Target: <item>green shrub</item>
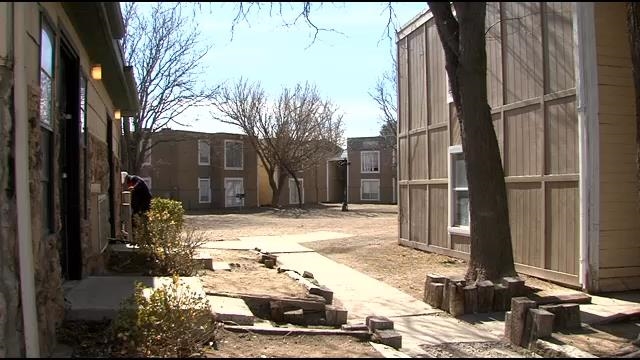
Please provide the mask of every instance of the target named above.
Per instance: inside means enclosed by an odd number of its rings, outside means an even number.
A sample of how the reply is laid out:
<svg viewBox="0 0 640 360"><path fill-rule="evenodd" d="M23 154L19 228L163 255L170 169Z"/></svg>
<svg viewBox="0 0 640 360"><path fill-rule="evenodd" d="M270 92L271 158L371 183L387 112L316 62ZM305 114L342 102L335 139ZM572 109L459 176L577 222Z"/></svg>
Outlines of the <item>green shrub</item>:
<svg viewBox="0 0 640 360"><path fill-rule="evenodd" d="M193 293L188 286L179 284L179 278L175 275L171 284L163 286L155 290L147 288L141 283L137 283L134 295L125 300L121 306L117 316L112 325L112 334L117 351L122 355L145 357L186 357L200 353L207 344L214 343L217 327L206 299Z"/></svg>
<svg viewBox="0 0 640 360"><path fill-rule="evenodd" d="M154 198L151 203L151 207L144 218L137 216L133 219L136 223L135 236L136 242L140 247L141 252L150 260L148 274L156 276L170 276L176 274L182 276L194 276L201 266L200 262L194 259L198 249L204 242L202 236L194 230L184 231L184 210L180 202L168 199Z"/></svg>

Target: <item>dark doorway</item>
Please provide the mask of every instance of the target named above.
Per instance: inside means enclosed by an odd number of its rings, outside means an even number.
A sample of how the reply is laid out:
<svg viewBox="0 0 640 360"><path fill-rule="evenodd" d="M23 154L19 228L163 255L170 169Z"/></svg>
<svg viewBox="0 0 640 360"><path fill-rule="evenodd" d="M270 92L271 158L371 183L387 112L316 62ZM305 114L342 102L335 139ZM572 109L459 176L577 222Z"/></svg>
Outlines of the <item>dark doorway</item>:
<svg viewBox="0 0 640 360"><path fill-rule="evenodd" d="M116 229L115 218L115 207L114 200L116 195L115 188L115 183L114 179L115 175L115 164L113 150L113 121L110 115L107 113L107 142L108 154L107 154L109 173L109 190L108 192L109 212L110 232L109 237L114 238Z"/></svg>
<svg viewBox="0 0 640 360"><path fill-rule="evenodd" d="M58 85L58 90L60 125L60 162L61 210L62 229L60 250L62 270L64 278L72 280L81 279L82 273L82 262L80 228L80 188L79 184L80 170L80 152L78 139L80 135L80 115L79 62L78 57L73 51L64 37L61 37L60 48L60 57Z"/></svg>

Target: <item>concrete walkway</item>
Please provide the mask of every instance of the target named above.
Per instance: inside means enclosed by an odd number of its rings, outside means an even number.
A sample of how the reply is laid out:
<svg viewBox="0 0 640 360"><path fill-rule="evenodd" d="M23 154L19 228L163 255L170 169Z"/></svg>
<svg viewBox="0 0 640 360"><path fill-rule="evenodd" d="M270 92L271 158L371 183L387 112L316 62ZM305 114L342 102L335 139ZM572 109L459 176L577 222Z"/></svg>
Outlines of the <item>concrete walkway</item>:
<svg viewBox="0 0 640 360"><path fill-rule="evenodd" d="M394 321L396 330L401 333L403 346L401 350L408 355L415 356L425 353L419 345L433 345L456 342L491 342L499 340L499 336L477 328L463 321L447 316L434 316L442 311L432 307L393 287L325 257L299 244L310 238L318 238L314 235L302 234L283 237L251 237L237 241L209 242L204 247L208 249L231 249L252 249L256 247L277 254L280 267L297 271L301 273L305 270L311 272L319 283L328 287L334 292L334 297L340 301L348 311L349 323L363 323L368 315L387 316Z"/></svg>

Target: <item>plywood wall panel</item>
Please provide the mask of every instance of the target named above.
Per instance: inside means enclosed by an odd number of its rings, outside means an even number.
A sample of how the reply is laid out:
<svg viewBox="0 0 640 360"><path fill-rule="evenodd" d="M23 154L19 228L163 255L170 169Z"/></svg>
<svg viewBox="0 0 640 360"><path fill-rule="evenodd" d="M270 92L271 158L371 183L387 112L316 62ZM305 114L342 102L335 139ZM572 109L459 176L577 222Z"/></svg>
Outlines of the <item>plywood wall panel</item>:
<svg viewBox="0 0 640 360"><path fill-rule="evenodd" d="M446 185L429 185L429 206L428 210L429 214L429 227L428 231L429 237L429 244L435 246L446 248L448 244L447 232L448 212L447 213L448 190Z"/></svg>
<svg viewBox="0 0 640 360"><path fill-rule="evenodd" d="M410 223L410 240L427 244L427 229L426 225L427 215L427 185L413 185L410 189L411 202Z"/></svg>
<svg viewBox="0 0 640 360"><path fill-rule="evenodd" d="M545 93L552 93L576 87L575 85L573 47L572 3L568 2L546 2L542 4L543 12L543 21L544 37L545 77Z"/></svg>
<svg viewBox="0 0 640 360"><path fill-rule="evenodd" d="M546 174L577 174L579 171L579 163L578 148L579 144L578 131L578 121L576 108L575 97L570 97L546 103L546 114L545 118L546 126L546 137L545 156Z"/></svg>
<svg viewBox="0 0 640 360"><path fill-rule="evenodd" d="M577 275L578 271L579 249L579 194L577 182L554 182L546 184L546 267L552 270Z"/></svg>
<svg viewBox="0 0 640 360"><path fill-rule="evenodd" d="M448 133L446 128L447 127L429 131L429 149L428 153L429 163L429 175L430 179L440 179L447 178L447 167L448 145L447 139Z"/></svg>
<svg viewBox="0 0 640 360"><path fill-rule="evenodd" d="M527 107L505 112L505 172L507 176L541 175L542 169L542 137L543 125L542 112L538 105Z"/></svg>
<svg viewBox="0 0 640 360"><path fill-rule="evenodd" d="M425 27L422 26L407 37L409 65L409 77L410 105L409 103L410 118L409 129L424 128L427 122L426 91L427 86L426 71Z"/></svg>

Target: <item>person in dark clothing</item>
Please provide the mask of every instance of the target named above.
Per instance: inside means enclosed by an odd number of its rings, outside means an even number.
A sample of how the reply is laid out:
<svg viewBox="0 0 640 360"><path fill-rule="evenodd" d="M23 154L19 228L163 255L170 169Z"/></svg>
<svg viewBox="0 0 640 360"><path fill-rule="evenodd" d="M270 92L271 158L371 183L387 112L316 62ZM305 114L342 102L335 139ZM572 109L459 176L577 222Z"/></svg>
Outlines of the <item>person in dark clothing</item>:
<svg viewBox="0 0 640 360"><path fill-rule="evenodd" d="M131 193L131 206L133 215L144 215L150 209L151 203L152 195L148 187L142 178L136 175L127 174L125 177L126 185L128 189Z"/></svg>

